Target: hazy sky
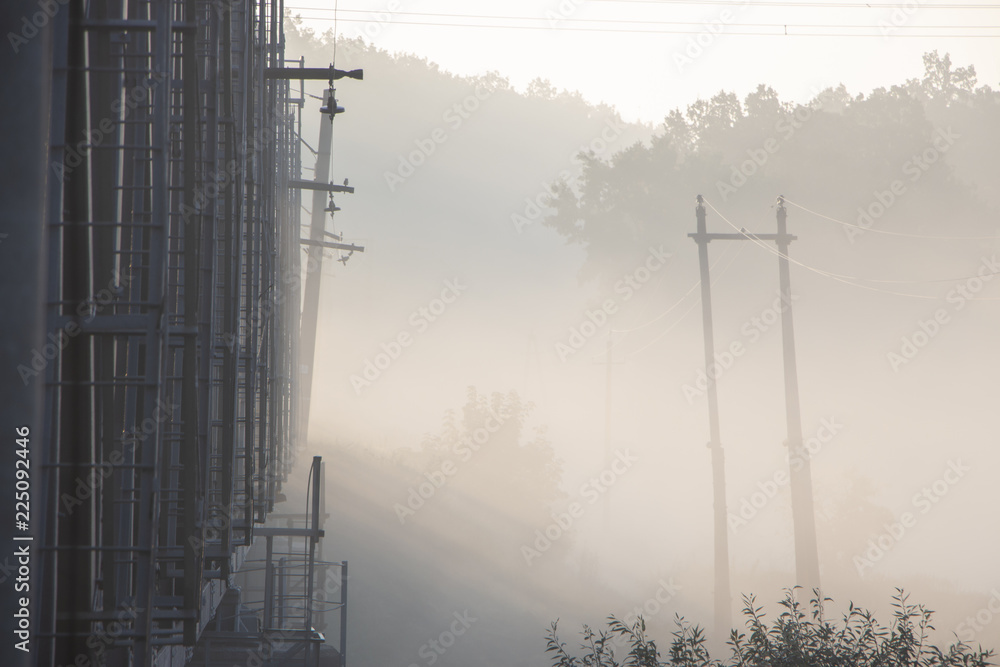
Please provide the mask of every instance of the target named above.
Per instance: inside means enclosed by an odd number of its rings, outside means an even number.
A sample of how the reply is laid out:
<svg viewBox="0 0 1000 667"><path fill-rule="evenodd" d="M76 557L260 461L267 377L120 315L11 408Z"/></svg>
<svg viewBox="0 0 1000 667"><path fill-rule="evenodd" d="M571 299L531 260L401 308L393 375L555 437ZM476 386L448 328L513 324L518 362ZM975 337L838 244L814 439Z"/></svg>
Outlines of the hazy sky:
<svg viewBox="0 0 1000 667"><path fill-rule="evenodd" d="M365 35L380 48L423 55L452 72L469 75L496 69L521 90L534 77L548 78L556 87L581 91L588 100L613 103L626 119L658 123L669 110L725 89L743 95L765 81L786 98L804 102L820 89L843 82L853 94L892 85L922 74L921 54L931 50L950 53L956 66L975 65L980 83L1000 87L1000 5L977 0L967 4L911 1L898 4L852 0L832 2L774 0L765 2L702 0L545 0L541 1L347 0L339 3L337 32L349 36ZM334 0L289 0L288 7L319 32L333 28ZM473 27L469 25L513 26L517 28Z"/></svg>
<svg viewBox="0 0 1000 667"><path fill-rule="evenodd" d="M695 383L704 361L698 292L677 303L698 281L696 246L685 235L694 226L693 190L668 196L671 258L662 274L577 354L561 360L554 349L612 290L580 278L585 248L567 245L554 230L539 224L520 232L510 216L570 164L581 139L592 137L582 105L548 105L499 94L425 159L404 186L390 187L385 177L442 123L442 112L467 91L404 61L352 61L341 51L338 67L366 67L366 83L338 86L339 99L350 111L334 123L335 181L348 174L359 192L346 201L336 229L367 248L346 266L324 266L310 437L329 461L343 460L336 446L347 442L403 455L442 430L442 415L462 408L469 385L485 395L513 390L536 406L526 425L543 428L563 469L562 488L570 497L605 464L606 368L599 364L608 329L633 330L614 351L610 446L628 450L642 461L616 491L613 533L596 511L578 526L579 543L565 571L596 567L603 583L642 601L647 573L678 573L702 608L678 602L677 611L708 619L713 508L706 397L685 398L684 384ZM894 584L915 585L932 609L946 603L927 592L932 584L969 592L962 602L947 602L943 633L985 604L998 580L994 559L1000 539L986 515L995 491L985 471L997 469L995 392L989 383L1000 371L988 334L1000 327L1000 312L983 302L964 310L931 351L897 374L885 355L934 311L933 302L853 287L792 266L796 337L804 436L817 435L824 419L840 426L812 470L825 581L837 598L884 605ZM447 2L443 0L340 0L338 29L392 52L413 52L459 75L497 70L521 90L536 76L616 106L626 119L659 124L668 111L725 90L744 95L763 82L798 102L842 81L854 94L923 76L922 53L950 53L955 66L976 65L980 81L1000 88L999 28L935 27L998 23L1000 8L943 10L929 3L912 12L847 0L829 3L611 2ZM788 463L780 326L774 325L720 383L722 441L726 449L728 508L737 511ZM991 242L945 247L880 237L854 247L840 228L793 210L789 227L802 236L793 251L797 262L854 275L916 279L966 275L995 250ZM744 327L775 300L775 256L748 243L712 273L717 352L745 338ZM791 503L786 486L751 529L731 533L733 591L765 593L791 580L794 567ZM914 509L913 494L939 479L953 458L972 468L967 479L874 569L860 574L851 558L894 517ZM382 574L399 570L369 525L333 548L366 547L388 561L382 570L368 563L369 589L357 589L374 617L384 618L383 597L427 602ZM929 204L953 191L927 180L883 224L932 229L947 224ZM817 174L845 217L886 183L859 184L803 161L800 172ZM425 335L407 319L457 276L469 289ZM749 228L774 229L773 192L748 194L747 204L723 209ZM402 331L423 336L366 385L351 383ZM946 157L970 171L990 161L968 157L993 140L981 133ZM289 0L289 7L320 32L333 27L333 11L297 9L320 0ZM469 539L444 529L419 538L430 551ZM310 100L303 137L316 137L319 100ZM369 523L349 485L340 506ZM411 23L522 25L518 29L426 26ZM912 33L964 34L953 38L903 37L907 26ZM553 618L573 607L552 598ZM796 174L788 184L801 191L810 178ZM879 21L898 30L890 40L882 37ZM308 53L308 65L322 65L326 54ZM394 515L392 524L379 538L398 539ZM709 227L722 232L726 225L712 212ZM335 556L366 563L364 551ZM499 507L509 497L501 492L486 499ZM598 621L609 608L594 597ZM861 152L864 136L842 152ZM975 534L976 547L955 550ZM425 84L402 90L404 78ZM519 561L510 581L522 579ZM513 628L508 618L491 627Z"/></svg>

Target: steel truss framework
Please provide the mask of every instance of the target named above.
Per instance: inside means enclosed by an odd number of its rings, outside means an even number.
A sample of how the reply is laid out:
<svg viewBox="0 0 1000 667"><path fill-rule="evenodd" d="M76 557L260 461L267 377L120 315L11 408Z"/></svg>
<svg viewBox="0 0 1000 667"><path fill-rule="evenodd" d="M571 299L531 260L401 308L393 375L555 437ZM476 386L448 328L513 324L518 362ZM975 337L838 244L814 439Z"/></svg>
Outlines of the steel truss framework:
<svg viewBox="0 0 1000 667"><path fill-rule="evenodd" d="M214 633L214 645L261 654L263 664L277 664L274 655L318 656L319 651L262 651L269 626L252 627L234 578L281 490L297 451L297 345L300 322L300 193L288 183L300 179L301 100L290 97L289 81L266 77L266 69L285 66L279 0L73 0L53 17L46 326L65 342L45 371L42 527L37 644L38 665L81 665L80 656L109 665L210 664L205 638ZM322 639L306 624L280 641L314 643ZM310 568L320 529L300 540Z"/></svg>

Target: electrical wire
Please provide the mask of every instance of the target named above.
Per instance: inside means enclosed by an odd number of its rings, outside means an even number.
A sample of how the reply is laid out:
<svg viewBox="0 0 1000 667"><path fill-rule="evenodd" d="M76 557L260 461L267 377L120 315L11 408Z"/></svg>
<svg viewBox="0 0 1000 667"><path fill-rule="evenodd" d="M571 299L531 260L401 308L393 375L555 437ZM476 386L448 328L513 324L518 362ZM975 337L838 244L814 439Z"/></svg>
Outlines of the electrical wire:
<svg viewBox="0 0 1000 667"><path fill-rule="evenodd" d="M659 341L683 321L698 304L698 302L693 302L688 308L678 319L653 339L645 345L629 353L627 358L631 359L654 344ZM700 280L696 285L701 285Z"/></svg>
<svg viewBox="0 0 1000 667"><path fill-rule="evenodd" d="M312 154L316 155L317 151L299 134L293 131L293 133L306 147Z"/></svg>
<svg viewBox="0 0 1000 667"><path fill-rule="evenodd" d="M912 280L875 279L844 275L828 272L829 275L851 280L858 280L876 283L891 284L920 284L949 283L958 282L971 279L977 277L981 278L988 276L996 275L999 271L995 271L975 276L967 276L947 278ZM943 238L947 239L952 238L963 238L961 237L942 237L926 236L916 235L921 238ZM994 240L995 237L966 237L968 238ZM819 214L809 210L810 213ZM789 202L785 198L784 202Z"/></svg>
<svg viewBox="0 0 1000 667"><path fill-rule="evenodd" d="M871 227L866 227L836 219L817 212L791 201L786 198L784 201L802 210L826 220L840 224L846 227L851 227L865 231L870 232L903 237L939 240L997 240L998 236L963 236L929 235L917 234L878 229Z"/></svg>
<svg viewBox="0 0 1000 667"><path fill-rule="evenodd" d="M613 351L618 345L622 343L629 333L635 332L660 320L678 307L700 284L700 279L688 290L676 302L655 318L641 325L628 329L611 329L609 333L613 336L616 333L625 334L616 341L613 341L610 349L606 348L598 353L595 357L599 357ZM728 245L723 252L713 263L710 268L714 268L728 253L730 248ZM737 254L743 249L738 248Z"/></svg>
<svg viewBox="0 0 1000 667"><path fill-rule="evenodd" d="M898 5L889 3L876 4L861 2L781 2L770 0L772 1L754 1L753 6L802 7L825 8L830 7L842 8L873 9L877 8L893 10L898 8ZM589 0L593 2L607 2L658 5L680 4L685 5L713 5L720 6L743 5L747 4L748 0ZM939 4L920 4L920 9L998 9L1000 5L970 4L951 5L937 3Z"/></svg>
<svg viewBox="0 0 1000 667"><path fill-rule="evenodd" d="M555 26L539 26L487 24L449 23L392 20L393 25L436 27L473 28L578 32L645 34L655 35L664 34L695 35L703 34L704 28L700 30L649 30L614 28L574 28ZM770 24L784 29L784 31L761 32L727 31L727 36L764 36L797 37L876 37L884 39L886 36L878 26L858 26L859 29L878 31L867 33L851 33L815 32L787 33L787 27L811 27L807 25L801 26L793 24ZM1000 37L1000 33L988 34L933 34L901 33L891 37L953 38L980 37L994 38ZM337 21L328 17L304 16L299 15L295 17L306 20L327 21ZM339 21L354 23L369 23L371 20L343 18ZM973 29L997 29L999 26L977 26ZM907 26L899 26L900 30L908 29ZM753 23L746 27L756 27ZM704 22L695 25L704 26Z"/></svg>
<svg viewBox="0 0 1000 667"><path fill-rule="evenodd" d="M337 24L339 4L339 0L335 0L334 13L334 24L333 28L334 34L334 41L333 58L331 66L335 68L337 51L338 37Z"/></svg>
<svg viewBox="0 0 1000 667"><path fill-rule="evenodd" d="M809 2L805 1L787 2L772 0L754 0L753 6L769 6L785 8L791 7L806 8L838 8L874 10L879 9L894 10L899 8L897 3L834 2ZM588 0L592 2L600 2L648 5L679 5L723 6L746 5L748 0ZM936 3L920 3L920 9L936 9L991 10L1000 9L1000 4L984 4L972 3L958 4ZM332 11L326 8L314 7L287 6L287 10L303 10ZM345 9L344 12L361 13L379 13L373 10L351 10ZM432 16L450 16L446 13L423 13ZM405 12L393 11L392 14L422 14L417 12Z"/></svg>
<svg viewBox="0 0 1000 667"><path fill-rule="evenodd" d="M665 311L655 318L641 325L628 329L614 329L613 332L627 334L641 329L660 320L679 306L700 284L700 280L693 284L691 288L674 304ZM727 255L732 246L727 246L723 252L710 267L713 268Z"/></svg>
<svg viewBox="0 0 1000 667"><path fill-rule="evenodd" d="M395 11L392 16L410 16L440 18L456 18L490 20L536 21L550 20L546 17L529 16L492 15ZM702 27L706 26L706 21L672 21L637 19L606 19L561 17L557 20L561 23L588 23L662 25L689 25ZM764 27L783 28L787 27L806 28L827 28L874 29L872 25L846 24L796 24L774 23L751 23L739 25L745 27ZM906 25L907 29L986 29L994 26L972 25ZM293 10L320 11L336 11L335 9L300 7L289 7ZM346 9L342 12L369 14L378 13L371 10L350 10Z"/></svg>
<svg viewBox="0 0 1000 667"><path fill-rule="evenodd" d="M668 327L645 345L629 353L629 358L633 358L641 352L647 349L666 336L671 331L684 321L688 315L692 312L699 302L695 300L681 316ZM742 251L743 246L739 246L736 253L726 266L711 279L710 285L716 284L718 280L722 278L735 262L736 259ZM710 269L715 267L724 255L721 255L710 267ZM696 288L701 285L700 279L695 285Z"/></svg>
<svg viewBox="0 0 1000 667"><path fill-rule="evenodd" d="M872 291L913 298L936 300L940 298L936 296L901 292L894 291L854 282L853 280L875 282L898 282L896 281L878 281L871 279L834 273L816 268L794 259L763 242L757 236L738 227L731 222L707 200L703 198L704 202L728 225L742 235L767 251L789 262L815 273L852 286ZM955 282L977 278L981 279L987 275L993 275L998 272L990 272L989 274L969 276L963 278L926 281L901 281L911 283L942 282L950 281ZM992 301L1000 300L1000 297L970 297L965 300Z"/></svg>
<svg viewBox="0 0 1000 667"><path fill-rule="evenodd" d="M665 280L668 273L667 271L661 271L656 281L652 286L652 292L657 293ZM643 308L642 307L640 318L644 318L651 311L654 304L648 300ZM613 340L615 333L624 333L627 335L628 331L613 329L609 329L609 337ZM617 342L612 342L611 350L617 347L624 337L623 335ZM601 353L606 355L607 348Z"/></svg>
<svg viewBox="0 0 1000 667"><path fill-rule="evenodd" d="M325 101L324 97L310 93L306 91L300 91L299 89L291 88L289 89L293 92L296 92L301 94L303 93L308 96L314 99L319 99L317 100Z"/></svg>

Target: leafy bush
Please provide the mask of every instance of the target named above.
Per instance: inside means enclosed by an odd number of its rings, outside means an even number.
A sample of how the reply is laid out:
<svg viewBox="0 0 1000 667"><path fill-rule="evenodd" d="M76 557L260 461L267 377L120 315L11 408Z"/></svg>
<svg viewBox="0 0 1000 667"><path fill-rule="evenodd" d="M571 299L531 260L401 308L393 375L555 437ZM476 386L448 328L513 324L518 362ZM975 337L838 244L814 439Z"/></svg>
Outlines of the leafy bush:
<svg viewBox="0 0 1000 667"><path fill-rule="evenodd" d="M905 592L898 588L893 602L894 618L888 627L882 626L870 613L851 604L839 623L829 620L824 614L824 604L833 600L814 595L808 617L789 589L780 604L784 609L769 627L753 596L743 597L746 633L732 630L728 643L733 655L725 662L712 658L707 650L704 632L697 626L690 626L681 616L674 619L677 625L666 661L662 661L657 644L646 636L645 621L640 617L631 628L611 615L608 619L608 630L597 632L584 625L584 655L578 658L570 654L557 636L557 622L553 622L547 636L547 648L555 667L658 667L662 665L693 667L906 667L985 666L993 651L975 650L960 640L945 651L927 643L933 612L920 605L909 605ZM628 652L623 658L615 657L613 643L616 637L626 640Z"/></svg>

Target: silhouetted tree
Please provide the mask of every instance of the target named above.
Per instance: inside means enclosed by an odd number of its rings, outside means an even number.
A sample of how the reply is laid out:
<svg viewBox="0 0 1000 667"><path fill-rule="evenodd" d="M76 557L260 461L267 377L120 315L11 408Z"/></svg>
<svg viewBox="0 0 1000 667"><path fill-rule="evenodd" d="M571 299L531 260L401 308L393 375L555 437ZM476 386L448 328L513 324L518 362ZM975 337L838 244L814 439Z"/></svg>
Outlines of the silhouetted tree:
<svg viewBox="0 0 1000 667"><path fill-rule="evenodd" d="M613 617L608 618L608 631L597 632L584 625L584 655L578 658L570 653L558 638L557 623L553 623L547 635L547 651L554 667L619 667L658 667L667 665L685 667L985 667L993 651L975 650L960 640L944 650L928 643L932 612L919 605L911 605L901 589L893 598L894 616L889 626L883 626L869 613L851 604L839 623L829 619L824 608L829 598L812 598L809 617L789 590L780 604L784 609L769 626L765 621L765 616L753 596L745 596L743 611L747 632L733 630L728 641L732 654L728 660L713 659L708 651L703 631L678 616L667 659L663 661L655 641L646 637L643 618L629 626ZM616 655L611 640L615 636L627 639L628 651L624 656Z"/></svg>
<svg viewBox="0 0 1000 667"><path fill-rule="evenodd" d="M886 217L907 215L907 224L936 234L955 233L954 224L988 229L996 215L979 199L997 201L990 176L997 173L996 160L989 157L1000 139L1000 94L985 86L977 87L974 67L953 68L950 58L933 52L924 55L925 77L851 98L843 85L821 91L806 105L782 102L774 90L762 84L742 100L724 91L669 113L656 136L647 144L635 144L608 157L580 154L583 177L558 189L553 211L545 222L572 243L587 248L588 262L582 275L614 280L623 267L633 266L649 244L678 243L693 225L692 207L696 193L730 209L772 200L780 193L809 202L827 214L854 223L858 206L870 204L876 190L884 190L897 179L907 187L907 206L894 208ZM942 133L962 145L924 164L920 159Z"/></svg>

